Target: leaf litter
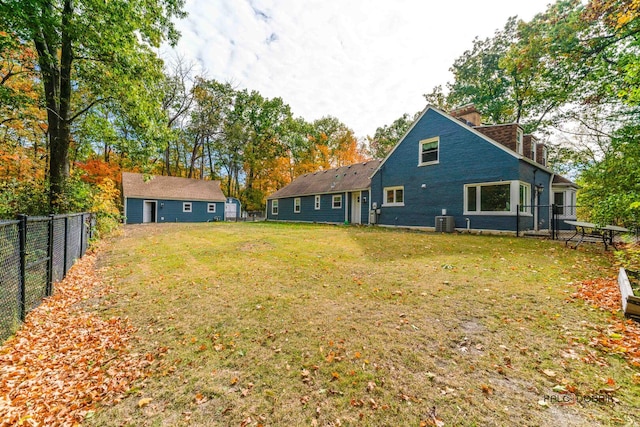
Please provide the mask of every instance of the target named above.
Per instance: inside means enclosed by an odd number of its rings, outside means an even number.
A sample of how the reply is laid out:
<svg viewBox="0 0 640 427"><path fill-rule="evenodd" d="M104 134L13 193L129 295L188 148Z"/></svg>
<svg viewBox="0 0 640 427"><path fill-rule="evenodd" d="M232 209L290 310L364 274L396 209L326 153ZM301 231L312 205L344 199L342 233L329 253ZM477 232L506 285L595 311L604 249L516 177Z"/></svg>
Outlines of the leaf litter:
<svg viewBox="0 0 640 427"><path fill-rule="evenodd" d="M587 280L579 283L578 289L571 297L579 298L604 311L609 311L612 315L607 326L599 330L598 336L591 339L590 345L601 349L607 353L620 355L635 367L640 367L640 323L629 319L625 319L618 316L621 309L621 296L616 278L600 278L592 280Z"/></svg>
<svg viewBox="0 0 640 427"><path fill-rule="evenodd" d="M133 382L146 376L155 356L131 353L129 344L135 330L126 318L113 317L105 319L84 309L90 299L104 297L112 289L102 282L96 273L96 253L88 253L69 270L65 279L55 285L55 294L44 300L40 306L29 313L23 326L0 347L0 426L79 426L84 419L91 416L99 403L105 405L117 403L130 391Z"/></svg>

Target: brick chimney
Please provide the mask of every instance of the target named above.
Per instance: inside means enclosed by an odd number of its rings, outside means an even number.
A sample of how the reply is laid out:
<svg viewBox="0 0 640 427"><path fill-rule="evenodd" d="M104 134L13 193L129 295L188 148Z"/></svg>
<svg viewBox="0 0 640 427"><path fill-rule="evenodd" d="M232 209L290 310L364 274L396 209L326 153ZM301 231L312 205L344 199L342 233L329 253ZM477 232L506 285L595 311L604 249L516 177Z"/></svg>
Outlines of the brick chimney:
<svg viewBox="0 0 640 427"><path fill-rule="evenodd" d="M450 115L460 120L473 127L481 125L481 116L479 112L476 108L474 104L468 104L457 108L450 111Z"/></svg>

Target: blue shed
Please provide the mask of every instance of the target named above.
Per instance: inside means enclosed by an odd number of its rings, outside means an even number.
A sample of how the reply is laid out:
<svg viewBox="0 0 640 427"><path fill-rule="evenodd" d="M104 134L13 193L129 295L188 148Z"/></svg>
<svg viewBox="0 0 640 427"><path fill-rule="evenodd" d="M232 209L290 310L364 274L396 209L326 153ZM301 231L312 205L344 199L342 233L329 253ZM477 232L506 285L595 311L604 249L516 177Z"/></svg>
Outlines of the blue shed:
<svg viewBox="0 0 640 427"><path fill-rule="evenodd" d="M291 183L271 195L267 199L267 220L305 222L369 224L371 176L380 163L379 159L371 161L305 174L294 179Z"/></svg>
<svg viewBox="0 0 640 427"><path fill-rule="evenodd" d="M161 222L201 222L225 220L225 197L221 190L219 181L200 180L177 177L145 175L137 173L123 172L122 177L122 191L124 202L124 209L125 223L131 224Z"/></svg>

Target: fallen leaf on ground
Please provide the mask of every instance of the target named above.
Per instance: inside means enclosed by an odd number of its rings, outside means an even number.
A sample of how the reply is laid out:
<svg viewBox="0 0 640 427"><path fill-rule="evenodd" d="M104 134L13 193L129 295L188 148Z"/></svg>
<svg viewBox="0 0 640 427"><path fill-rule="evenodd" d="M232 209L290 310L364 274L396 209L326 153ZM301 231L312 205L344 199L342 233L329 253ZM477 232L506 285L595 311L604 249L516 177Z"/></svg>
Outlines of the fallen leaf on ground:
<svg viewBox="0 0 640 427"><path fill-rule="evenodd" d="M129 343L135 330L126 319L115 317L104 319L83 309L87 300L105 297L111 290L97 276L95 267L96 253L88 253L71 268L64 280L54 285L55 293L44 301L40 306L29 313L24 324L0 349L0 426L31 425L62 426L80 424L88 413L92 413L98 403L108 404L122 398L131 386L132 382L142 377L155 358L129 353Z"/></svg>
<svg viewBox="0 0 640 427"><path fill-rule="evenodd" d="M628 360L630 364L636 367L640 367L640 324L632 320L617 317L621 309L621 297L618 283L616 278L601 278L593 280L586 280L578 284L578 289L571 298L585 300L596 307L610 312L615 315L610 318L608 327L599 333L599 336L591 340L590 345L608 353L618 355Z"/></svg>

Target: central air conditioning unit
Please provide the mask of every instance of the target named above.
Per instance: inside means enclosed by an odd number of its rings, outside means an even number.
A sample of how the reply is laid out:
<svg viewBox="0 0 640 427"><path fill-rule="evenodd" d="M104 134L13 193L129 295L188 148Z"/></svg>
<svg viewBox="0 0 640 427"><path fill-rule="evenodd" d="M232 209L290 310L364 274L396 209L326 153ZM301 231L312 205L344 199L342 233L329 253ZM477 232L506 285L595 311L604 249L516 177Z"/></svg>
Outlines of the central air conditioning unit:
<svg viewBox="0 0 640 427"><path fill-rule="evenodd" d="M438 232L453 233L455 230L455 220L453 216L435 216L435 231Z"/></svg>

